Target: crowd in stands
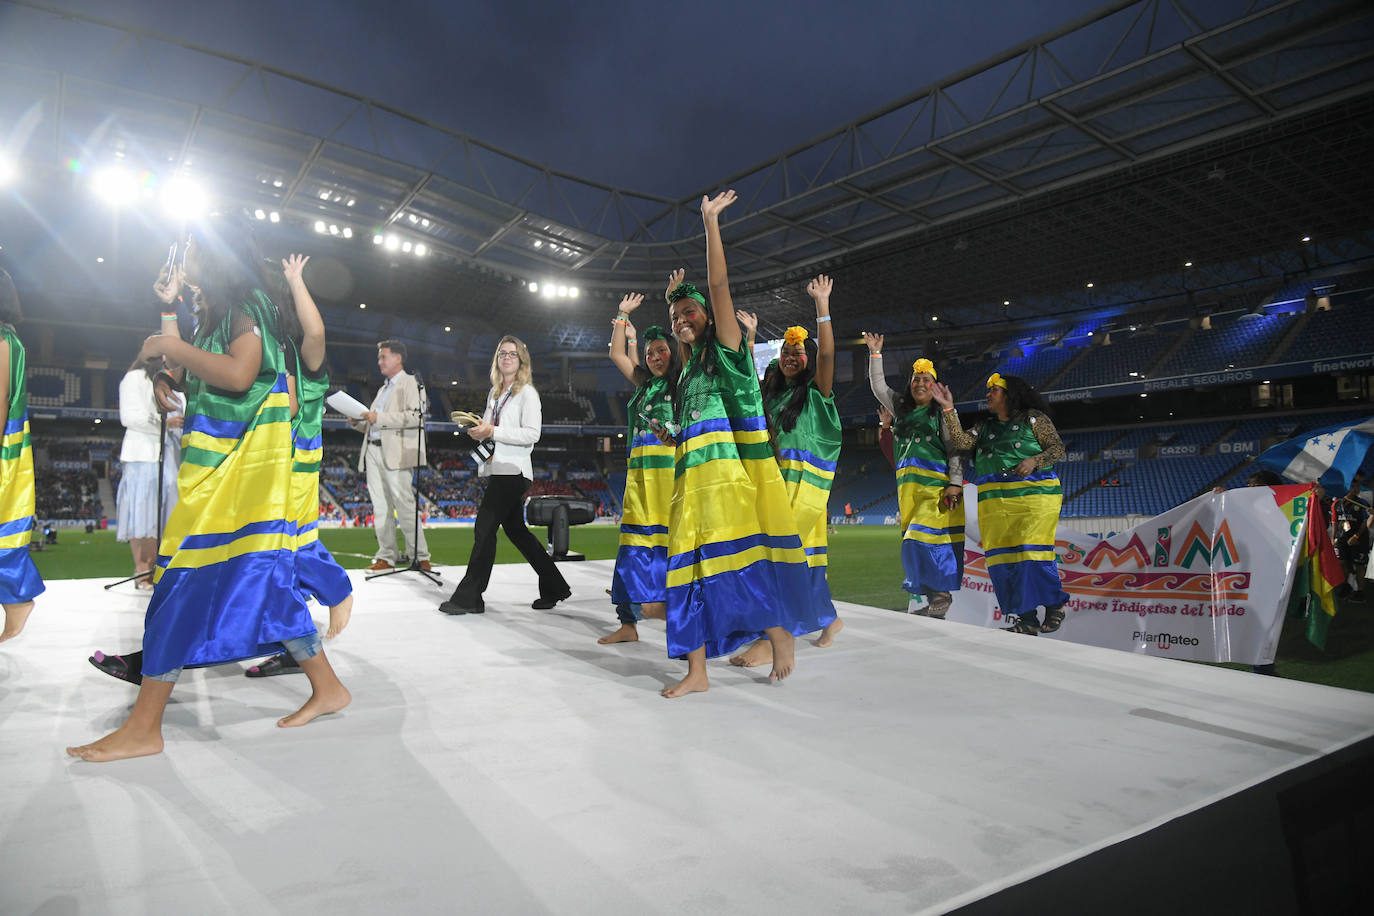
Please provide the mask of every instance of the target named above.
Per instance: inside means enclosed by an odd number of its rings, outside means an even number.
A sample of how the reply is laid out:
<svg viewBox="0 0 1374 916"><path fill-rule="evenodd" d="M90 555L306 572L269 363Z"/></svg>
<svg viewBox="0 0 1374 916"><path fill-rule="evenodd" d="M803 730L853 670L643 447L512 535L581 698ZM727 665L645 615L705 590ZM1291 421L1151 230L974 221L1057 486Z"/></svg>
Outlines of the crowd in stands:
<svg viewBox="0 0 1374 916"><path fill-rule="evenodd" d="M95 474L89 471L60 471L45 469L35 471L36 507L36 517L41 520L72 519L100 519L104 514L99 494L99 486Z"/></svg>

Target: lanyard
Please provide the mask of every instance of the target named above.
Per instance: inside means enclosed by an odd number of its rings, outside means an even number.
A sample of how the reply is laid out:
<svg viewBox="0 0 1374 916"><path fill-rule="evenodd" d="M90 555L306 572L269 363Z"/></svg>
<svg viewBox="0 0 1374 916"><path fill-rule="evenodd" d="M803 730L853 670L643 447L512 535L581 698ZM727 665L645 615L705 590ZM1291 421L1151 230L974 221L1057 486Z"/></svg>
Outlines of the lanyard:
<svg viewBox="0 0 1374 916"><path fill-rule="evenodd" d="M498 427L502 410L511 397L513 392L509 390L494 407L492 425Z"/></svg>

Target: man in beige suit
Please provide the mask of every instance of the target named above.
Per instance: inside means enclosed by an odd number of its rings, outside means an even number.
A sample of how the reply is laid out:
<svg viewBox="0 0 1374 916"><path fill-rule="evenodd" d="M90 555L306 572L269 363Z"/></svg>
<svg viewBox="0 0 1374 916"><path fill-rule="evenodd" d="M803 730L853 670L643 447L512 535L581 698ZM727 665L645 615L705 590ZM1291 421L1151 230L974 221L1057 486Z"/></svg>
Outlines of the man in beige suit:
<svg viewBox="0 0 1374 916"><path fill-rule="evenodd" d="M431 568L423 527L416 529L415 496L412 487L412 470L427 463L419 427L424 411L416 378L403 370L406 346L398 340L383 340L378 343L378 366L385 380L363 420L349 421L352 427L361 431L364 437L357 468L365 474L374 510L374 524L379 548L369 569L377 571L395 568L400 558L396 536L397 521L405 534L407 547L424 571Z"/></svg>

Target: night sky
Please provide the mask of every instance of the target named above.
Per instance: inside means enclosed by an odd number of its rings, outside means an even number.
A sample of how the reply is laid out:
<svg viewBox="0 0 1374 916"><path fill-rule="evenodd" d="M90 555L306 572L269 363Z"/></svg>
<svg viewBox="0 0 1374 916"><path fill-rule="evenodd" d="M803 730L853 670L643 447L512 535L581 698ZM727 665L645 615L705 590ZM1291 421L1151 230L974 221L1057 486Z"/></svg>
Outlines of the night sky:
<svg viewBox="0 0 1374 916"><path fill-rule="evenodd" d="M676 197L693 192L1097 8L1103 0L991 0L957 3L925 1L841 3L834 0L699 0L673 4L612 0L580 4L527 2L448 3L437 0L297 0L285 3L251 0L214 4L166 0L53 0L55 6L137 26L254 59L354 91L444 124L553 168L621 187ZM0 2L0 29L11 8Z"/></svg>

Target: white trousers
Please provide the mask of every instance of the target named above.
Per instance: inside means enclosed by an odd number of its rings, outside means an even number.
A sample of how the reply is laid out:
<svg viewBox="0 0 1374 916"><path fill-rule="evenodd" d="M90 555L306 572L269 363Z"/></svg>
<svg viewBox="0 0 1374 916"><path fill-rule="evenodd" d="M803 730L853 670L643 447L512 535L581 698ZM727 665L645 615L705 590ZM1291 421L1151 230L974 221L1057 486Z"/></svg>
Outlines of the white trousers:
<svg viewBox="0 0 1374 916"><path fill-rule="evenodd" d="M379 547L374 558L396 565L400 557L396 535L398 521L412 556L417 561L426 561L430 557L422 526L416 531L415 497L412 487L412 469L388 469L385 465L380 444L369 440L365 463L366 478L374 511L374 527Z"/></svg>

